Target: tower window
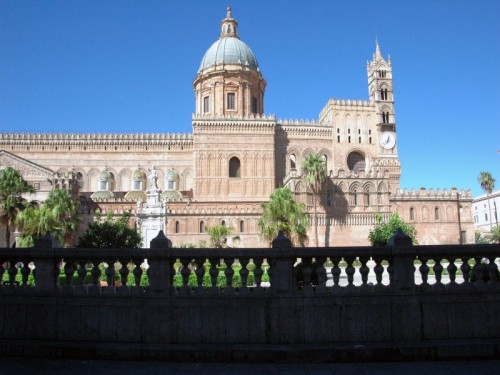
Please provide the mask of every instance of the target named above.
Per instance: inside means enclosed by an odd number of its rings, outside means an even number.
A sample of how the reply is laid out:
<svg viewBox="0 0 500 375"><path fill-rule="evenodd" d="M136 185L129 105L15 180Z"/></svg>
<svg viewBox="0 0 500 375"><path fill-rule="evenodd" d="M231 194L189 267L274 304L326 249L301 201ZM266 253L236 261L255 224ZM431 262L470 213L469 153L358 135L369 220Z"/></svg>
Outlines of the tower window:
<svg viewBox="0 0 500 375"><path fill-rule="evenodd" d="M295 154L291 154L290 157L290 168L292 169L296 169L296 158Z"/></svg>
<svg viewBox="0 0 500 375"><path fill-rule="evenodd" d="M254 112L254 114L258 113L258 104L257 99L256 97L252 97L251 102L251 108L253 114Z"/></svg>
<svg viewBox="0 0 500 375"><path fill-rule="evenodd" d="M242 220L240 220L240 233L244 233L244 228L245 230L244 225L244 221Z"/></svg>
<svg viewBox="0 0 500 375"><path fill-rule="evenodd" d="M340 136L337 136L337 142L340 143Z"/></svg>
<svg viewBox="0 0 500 375"><path fill-rule="evenodd" d="M229 161L229 177L238 178L240 177L240 160L236 157L232 157Z"/></svg>
<svg viewBox="0 0 500 375"><path fill-rule="evenodd" d="M180 233L180 223L181 222L177 221L175 223L175 233Z"/></svg>
<svg viewBox="0 0 500 375"><path fill-rule="evenodd" d="M434 216L435 220L439 220L440 216L439 212L439 208L437 207L435 207L434 214Z"/></svg>
<svg viewBox="0 0 500 375"><path fill-rule="evenodd" d="M209 96L205 96L203 99L203 112L206 113L210 112L210 105Z"/></svg>
<svg viewBox="0 0 500 375"><path fill-rule="evenodd" d="M415 210L412 206L410 209L410 221L414 221L415 219Z"/></svg>
<svg viewBox="0 0 500 375"><path fill-rule="evenodd" d="M383 112L382 115L382 123L389 123L390 121L390 117L389 112Z"/></svg>
<svg viewBox="0 0 500 375"><path fill-rule="evenodd" d="M234 110L235 108L235 93L227 93L227 109L230 110Z"/></svg>

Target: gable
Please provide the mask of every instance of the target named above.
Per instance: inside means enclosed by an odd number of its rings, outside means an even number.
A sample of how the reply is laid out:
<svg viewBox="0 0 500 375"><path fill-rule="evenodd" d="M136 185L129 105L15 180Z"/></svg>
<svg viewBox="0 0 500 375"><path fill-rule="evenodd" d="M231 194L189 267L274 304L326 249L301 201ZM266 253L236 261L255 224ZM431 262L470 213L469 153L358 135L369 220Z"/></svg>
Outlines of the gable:
<svg viewBox="0 0 500 375"><path fill-rule="evenodd" d="M45 184L51 185L50 181L54 178L55 172L49 169L15 155L8 152L4 150L0 150L0 169L11 167L19 171L23 178L28 182L42 182Z"/></svg>

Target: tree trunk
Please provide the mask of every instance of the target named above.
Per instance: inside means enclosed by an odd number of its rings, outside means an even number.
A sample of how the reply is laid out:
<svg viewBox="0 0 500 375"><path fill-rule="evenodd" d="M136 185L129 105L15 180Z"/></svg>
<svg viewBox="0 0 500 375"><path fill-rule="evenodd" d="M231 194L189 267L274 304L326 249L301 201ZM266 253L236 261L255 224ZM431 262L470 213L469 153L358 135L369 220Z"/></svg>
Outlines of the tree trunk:
<svg viewBox="0 0 500 375"><path fill-rule="evenodd" d="M317 201L316 203L317 194L313 193L313 202L314 220L315 239L315 246L318 247L318 230L317 211Z"/></svg>

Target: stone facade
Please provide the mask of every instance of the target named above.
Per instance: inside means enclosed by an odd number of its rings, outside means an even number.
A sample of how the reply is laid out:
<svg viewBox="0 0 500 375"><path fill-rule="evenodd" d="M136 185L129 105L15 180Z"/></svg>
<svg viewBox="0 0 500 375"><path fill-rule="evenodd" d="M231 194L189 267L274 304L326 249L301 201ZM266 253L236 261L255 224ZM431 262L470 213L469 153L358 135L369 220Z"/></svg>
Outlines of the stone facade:
<svg viewBox="0 0 500 375"><path fill-rule="evenodd" d="M0 134L0 167L11 165L20 169L27 180L36 183L38 177L25 171L42 169L47 176L36 185L40 195L58 186L74 189L81 202L80 212L85 221L92 221L94 210L118 214L129 209L136 216L138 198L145 195L146 187L143 178L151 167L157 167L158 187L167 205L166 233L175 246L207 240L206 227L222 223L233 227L240 238L239 247L266 246L260 238L257 223L261 213L260 203L267 201L274 188L288 186L312 213L312 200L301 180L301 162L307 154L322 154L329 175L322 194L319 210L319 246L366 245L368 233L374 223L375 212L387 217L392 212L399 212L404 220L415 224L420 244L442 244L474 241L470 191L400 190L401 166L398 153L391 59L384 59L377 41L372 60L367 65L369 100L348 100L330 99L316 120L310 121L279 119L264 112L264 96L266 84L255 57L249 47L239 39L236 22L229 8L226 18L222 21L220 38L206 51L193 84L196 101L190 134ZM176 178L168 179L169 170Z"/></svg>

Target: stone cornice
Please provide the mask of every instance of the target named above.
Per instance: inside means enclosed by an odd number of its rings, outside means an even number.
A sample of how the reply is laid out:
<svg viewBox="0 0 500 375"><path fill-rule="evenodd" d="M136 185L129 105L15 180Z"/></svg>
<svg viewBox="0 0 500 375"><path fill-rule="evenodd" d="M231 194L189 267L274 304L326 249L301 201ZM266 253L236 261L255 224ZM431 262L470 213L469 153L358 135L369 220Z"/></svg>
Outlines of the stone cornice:
<svg viewBox="0 0 500 375"><path fill-rule="evenodd" d="M472 201L472 194L471 190L464 190L458 191L455 187L450 190L446 189L443 190L437 189L438 190L421 188L419 190L413 189L410 190L406 189L402 190L398 189L395 195L391 197L391 201L395 201L402 200L400 201L423 200L452 200L456 201L457 199L461 201L466 200Z"/></svg>
<svg viewBox="0 0 500 375"><path fill-rule="evenodd" d="M185 145L192 144L193 139L193 135L185 133L173 134L166 133L152 134L145 133L135 134L98 134L68 133L0 133L0 145L170 145L181 144Z"/></svg>

